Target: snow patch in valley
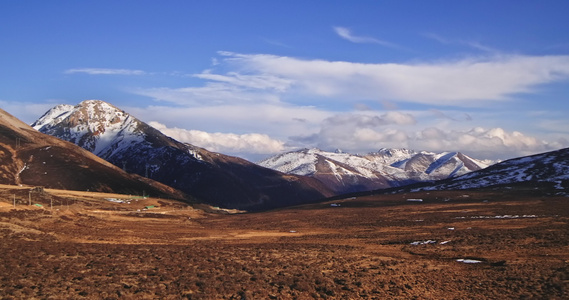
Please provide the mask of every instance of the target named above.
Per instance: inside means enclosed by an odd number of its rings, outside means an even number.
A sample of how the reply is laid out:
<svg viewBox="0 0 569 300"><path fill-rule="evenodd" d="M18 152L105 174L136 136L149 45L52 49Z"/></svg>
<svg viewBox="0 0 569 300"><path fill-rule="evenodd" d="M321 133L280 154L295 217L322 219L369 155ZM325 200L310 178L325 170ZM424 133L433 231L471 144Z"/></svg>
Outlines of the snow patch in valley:
<svg viewBox="0 0 569 300"><path fill-rule="evenodd" d="M510 219L529 218L538 218L538 216L536 215L498 215L496 216L477 216L463 217L465 216L459 217L454 218L457 219L468 219L466 218L475 219Z"/></svg>
<svg viewBox="0 0 569 300"><path fill-rule="evenodd" d="M431 240L428 240L424 241L416 241L409 244L412 245L421 245L432 244L436 244L437 242L438 241Z"/></svg>
<svg viewBox="0 0 569 300"><path fill-rule="evenodd" d="M405 201L410 202L423 202L423 199L408 199Z"/></svg>
<svg viewBox="0 0 569 300"><path fill-rule="evenodd" d="M483 262L479 260L469 259L458 259L455 261L468 264L474 264L481 263Z"/></svg>

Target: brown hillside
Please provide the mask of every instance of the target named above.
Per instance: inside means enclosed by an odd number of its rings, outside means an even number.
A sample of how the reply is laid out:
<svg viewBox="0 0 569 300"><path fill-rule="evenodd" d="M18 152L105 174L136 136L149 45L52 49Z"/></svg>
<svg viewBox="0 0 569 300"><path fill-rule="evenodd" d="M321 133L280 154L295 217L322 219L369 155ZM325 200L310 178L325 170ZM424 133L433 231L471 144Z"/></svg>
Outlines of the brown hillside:
<svg viewBox="0 0 569 300"><path fill-rule="evenodd" d="M72 190L83 190L138 194L144 193L159 196L184 199L183 193L159 183L136 175L129 174L83 149L75 145L47 135L40 133L3 110L0 109L0 183L7 184L22 184Z"/></svg>

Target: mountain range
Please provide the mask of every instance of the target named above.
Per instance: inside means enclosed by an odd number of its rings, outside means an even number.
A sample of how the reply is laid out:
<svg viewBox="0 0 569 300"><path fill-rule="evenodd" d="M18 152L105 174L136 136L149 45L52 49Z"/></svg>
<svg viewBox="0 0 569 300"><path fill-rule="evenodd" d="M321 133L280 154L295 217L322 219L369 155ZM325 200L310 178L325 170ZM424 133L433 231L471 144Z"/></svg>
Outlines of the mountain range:
<svg viewBox="0 0 569 300"><path fill-rule="evenodd" d="M97 100L86 100L75 106L67 105L58 105L47 112L31 126L38 131L78 145L127 172L139 174L180 190L206 203L223 207L253 210L278 207L317 201L333 194L323 183L311 177L287 174L263 167L242 159L208 151L202 148L179 142L163 134L159 131L109 103Z"/></svg>
<svg viewBox="0 0 569 300"><path fill-rule="evenodd" d="M569 181L569 148L497 163L473 159L460 152L444 152L438 153L405 149L382 149L364 155L324 151L317 149L303 149L273 156L256 164L242 159L217 153L192 145L178 142L122 110L106 102L95 100L86 100L77 105L59 105L51 109L32 125L38 132L3 112L2 151L5 162L11 159L15 163L2 165L0 172L3 182L17 184L39 184L42 172L53 172L54 169L42 169L37 159L42 160L42 165L50 166L51 156L65 161L59 163L61 178L55 176L44 185L67 188L117 191L141 189L128 186L133 179L140 184L159 185L163 193L178 193L178 198L184 197L223 207L251 210L266 209L313 202L338 194L386 189L392 191L475 189L510 185L531 186L537 189L545 185L562 194ZM75 176L101 169L100 164L120 175ZM35 153L21 153L33 145ZM25 141L26 148L21 146L18 141ZM122 178L104 181L105 176L109 178Z"/></svg>
<svg viewBox="0 0 569 300"><path fill-rule="evenodd" d="M486 168L490 162L473 159L459 152L448 152L436 153L424 151L417 151L406 149L389 149L383 148L376 152L363 155L344 153L338 150L334 152L329 152L316 149L304 149L277 155L264 160L258 163L262 166L290 174L309 176L317 179L324 183L338 194L402 186L418 182L430 182L450 178Z"/></svg>

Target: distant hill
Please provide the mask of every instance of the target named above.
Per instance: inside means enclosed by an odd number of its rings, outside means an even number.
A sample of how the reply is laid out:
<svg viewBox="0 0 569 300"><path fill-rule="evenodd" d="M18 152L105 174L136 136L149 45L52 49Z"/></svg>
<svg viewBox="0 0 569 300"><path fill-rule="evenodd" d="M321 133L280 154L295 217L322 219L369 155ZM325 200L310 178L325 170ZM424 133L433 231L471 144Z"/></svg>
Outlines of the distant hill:
<svg viewBox="0 0 569 300"><path fill-rule="evenodd" d="M137 195L148 194L154 196L188 200L184 194L170 187L137 175L127 173L87 151L75 145L39 132L8 113L0 109L0 182L4 184L42 186L49 188L86 191L112 192Z"/></svg>
<svg viewBox="0 0 569 300"><path fill-rule="evenodd" d="M406 149L388 149L384 148L376 152L363 155L344 153L340 151L332 152L323 151L318 149L303 149L273 156L260 162L260 165L290 174L305 175L318 179L337 193L346 193L396 187L419 182L433 181L450 178L485 168L489 163L471 158L459 152L451 152L435 153L423 151L418 152Z"/></svg>
<svg viewBox="0 0 569 300"><path fill-rule="evenodd" d="M164 135L159 131L122 110L108 103L97 100L86 100L75 106L67 105L59 105L51 109L31 126L42 132L76 144L128 172L148 177L173 187L202 200L209 204L230 208L248 209L250 210L272 208L312 202L334 194L319 181L310 177L286 174L260 166L242 159L208 151L192 145L181 143Z"/></svg>

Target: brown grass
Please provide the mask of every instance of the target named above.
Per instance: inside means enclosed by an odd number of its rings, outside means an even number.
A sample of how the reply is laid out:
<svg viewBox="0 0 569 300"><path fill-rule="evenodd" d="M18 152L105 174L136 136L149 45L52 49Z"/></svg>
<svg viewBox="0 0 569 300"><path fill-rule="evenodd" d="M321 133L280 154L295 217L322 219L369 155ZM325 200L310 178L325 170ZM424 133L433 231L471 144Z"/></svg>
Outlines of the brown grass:
<svg viewBox="0 0 569 300"><path fill-rule="evenodd" d="M266 212L241 214L209 213L164 199L133 199L130 204L108 202L105 198L130 198L124 195L47 191L62 203L71 198L71 204L39 209L20 204L14 209L10 204L10 194L27 195L27 188L0 187L0 238L0 297L7 299L157 299L310 299L317 298L340 299L525 299L569 299L569 201L565 198L525 196L512 191L505 194L485 192L447 192L367 197L337 201L339 208L324 203ZM456 262L460 258L476 259L482 263L468 264ZM421 203L406 203L407 198L423 198ZM413 246L412 242L429 240L437 242ZM156 209L142 210L147 205L158 205Z"/></svg>

